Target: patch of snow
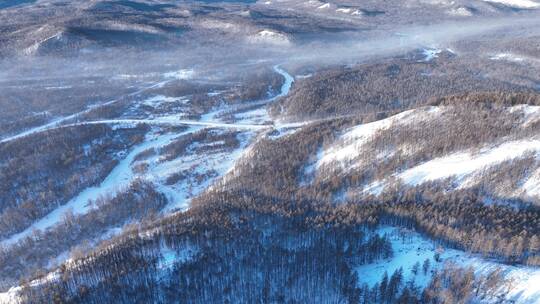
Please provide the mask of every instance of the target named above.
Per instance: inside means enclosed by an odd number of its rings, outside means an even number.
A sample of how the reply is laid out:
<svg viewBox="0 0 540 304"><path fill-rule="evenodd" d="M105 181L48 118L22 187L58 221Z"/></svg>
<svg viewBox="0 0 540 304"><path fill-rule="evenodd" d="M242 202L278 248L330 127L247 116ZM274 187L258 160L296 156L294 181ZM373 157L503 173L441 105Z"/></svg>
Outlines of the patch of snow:
<svg viewBox="0 0 540 304"><path fill-rule="evenodd" d="M169 212L179 210L183 210L187 208L192 198L198 195L210 187L220 178L224 176L234 168L236 162L245 151L253 135L250 131L239 134L237 137L240 143L239 147L231 151L227 150L211 150L203 154L195 153L189 153L171 161L165 162L161 162L151 161L149 170L144 176L155 183L159 191L165 194L169 201L168 205L164 208L163 212ZM190 176L187 176L176 184L172 185L167 185L165 181L169 177L174 174L184 170L189 171ZM194 173L200 176L206 176L203 179L193 178Z"/></svg>
<svg viewBox="0 0 540 304"><path fill-rule="evenodd" d="M71 86L48 86L44 88L46 89L44 90L61 90L70 89L73 87Z"/></svg>
<svg viewBox="0 0 540 304"><path fill-rule="evenodd" d="M397 124L406 124L412 121L416 121L419 119L429 119L433 116L439 116L440 108L436 107L429 107L427 108L410 110L402 112L391 117L354 127L346 131L340 138L337 143L333 145L325 151L322 157L317 163L317 168L337 162L344 167L348 161L357 157L361 154L362 146L371 139L376 132L382 130L387 129Z"/></svg>
<svg viewBox="0 0 540 304"><path fill-rule="evenodd" d="M508 53L499 53L489 58L492 60L504 60L514 62L523 62L525 59L521 57L514 54Z"/></svg>
<svg viewBox="0 0 540 304"><path fill-rule="evenodd" d="M427 287L432 275L432 271L440 268L444 264L433 259L436 252L441 252L441 258L445 260L450 257L456 254L453 250L440 251L435 244L429 240L424 238L419 234L412 231L398 228L385 226L377 229L376 233L382 236L386 236L392 245L393 257L384 260L380 260L370 264L358 266L356 269L358 276L359 282L368 284L371 287L380 282L386 272L389 278L396 271L401 267L403 271L404 282L410 281L414 281L415 285L423 288ZM424 274L422 269L422 265L426 259L430 261L430 267L428 272ZM415 276L411 269L417 263L421 264L419 270Z"/></svg>
<svg viewBox="0 0 540 304"><path fill-rule="evenodd" d="M508 265L486 260L474 255L458 250L440 247L432 241L413 231L394 227L385 226L377 229L376 233L382 236L386 235L391 243L394 254L392 258L378 261L370 264L357 266L356 270L360 284L366 283L371 287L380 282L386 271L389 276L401 267L403 271L404 282L413 281L417 286L426 287L430 280L433 270L438 270L447 262L452 262L462 267L472 267L477 275L486 275L497 269L501 269L505 278L515 280L508 286L509 292L505 300L515 303L531 304L540 303L540 268L515 265L517 266ZM423 273L422 264L427 259L431 263L427 274ZM420 264L419 270L416 275L411 270L416 263ZM440 262L434 259L435 253L440 253Z"/></svg>
<svg viewBox="0 0 540 304"><path fill-rule="evenodd" d="M448 13L453 16L468 17L473 16L473 12L469 9L465 7L459 7L457 8L451 9Z"/></svg>
<svg viewBox="0 0 540 304"><path fill-rule="evenodd" d="M196 256L199 251L199 249L195 247L190 246L186 246L177 250L172 249L162 244L161 249L161 259L159 260L158 269L164 269L169 268L176 264L182 264L190 261Z"/></svg>
<svg viewBox="0 0 540 304"><path fill-rule="evenodd" d="M424 61L424 62L428 62L434 60L432 59L438 58L438 55L443 51L439 49L424 49L423 48L422 53L425 56Z"/></svg>
<svg viewBox="0 0 540 304"><path fill-rule="evenodd" d="M207 92L207 96L212 97L218 96L222 94L222 93L226 91L213 91L208 93Z"/></svg>
<svg viewBox="0 0 540 304"><path fill-rule="evenodd" d="M195 72L193 69L180 69L182 70L167 72L162 75L166 78L170 78L178 80L186 80L194 78Z"/></svg>
<svg viewBox="0 0 540 304"><path fill-rule="evenodd" d="M301 126L290 126L292 127L283 126L285 127L275 126L274 131L270 134L267 137L273 140L274 140L288 136L294 134L300 130L301 130Z"/></svg>
<svg viewBox="0 0 540 304"><path fill-rule="evenodd" d="M482 1L496 3L512 7L530 9L539 8L540 4L534 1L530 0L484 0Z"/></svg>
<svg viewBox="0 0 540 304"><path fill-rule="evenodd" d="M537 169L536 171L531 174L525 182L522 187L522 189L525 193L525 195L540 198L540 169Z"/></svg>
<svg viewBox="0 0 540 304"><path fill-rule="evenodd" d="M317 162L321 159L323 158L324 150L321 146L315 155L312 155L305 166L301 175L300 185L306 185L311 184L315 176L317 167Z"/></svg>
<svg viewBox="0 0 540 304"><path fill-rule="evenodd" d="M178 103L185 104L190 100L185 97L170 97L161 95L157 95L146 99L141 102L141 104L149 106L154 106L158 105L162 103Z"/></svg>
<svg viewBox="0 0 540 304"><path fill-rule="evenodd" d="M298 79L304 79L311 78L313 76L310 72L310 74L300 75L299 75L294 76Z"/></svg>
<svg viewBox="0 0 540 304"><path fill-rule="evenodd" d="M337 11L336 12L348 14L351 13L352 9L350 8L339 8L335 10Z"/></svg>
<svg viewBox="0 0 540 304"><path fill-rule="evenodd" d="M445 157L437 158L407 170L398 175L408 185L418 185L425 182L447 178L455 176L457 180L461 180L466 176L487 167L492 166L510 159L518 158L528 152L536 152L538 158L540 155L540 140L521 140L504 143L496 147L490 147L482 149L480 153L474 155L469 152L456 153Z"/></svg>
<svg viewBox="0 0 540 304"><path fill-rule="evenodd" d="M59 40L62 38L63 34L64 33L60 31L51 36L48 37L36 42L30 46L24 49L23 52L26 55L32 55L36 53L43 43L45 43L50 40L54 39Z"/></svg>
<svg viewBox="0 0 540 304"><path fill-rule="evenodd" d="M320 9L326 9L330 8L330 3L326 3L321 5L317 8Z"/></svg>
<svg viewBox="0 0 540 304"><path fill-rule="evenodd" d="M373 195L377 196L381 194L384 189L385 185L383 182L379 181L375 181L364 188L363 191L364 193Z"/></svg>
<svg viewBox="0 0 540 304"><path fill-rule="evenodd" d="M22 287L19 286L10 288L7 292L0 293L0 303L5 304L19 303L20 298L19 293L22 289ZM59 270L49 273L45 276L41 278L31 281L28 285L31 287L35 287L44 284L48 282L55 281L59 280L61 278L61 274Z"/></svg>
<svg viewBox="0 0 540 304"><path fill-rule="evenodd" d="M469 183L467 178L480 171L488 167L496 165L505 161L518 158L529 152L535 152L537 158L540 158L540 140L536 139L520 140L507 142L499 145L486 147L475 153L468 151L456 153L446 156L437 158L406 170L394 176L410 186L416 186L426 182L450 178L454 178L460 188L468 187ZM376 181L364 188L364 192L377 195L381 193L385 185L384 181Z"/></svg>
<svg viewBox="0 0 540 304"><path fill-rule="evenodd" d="M252 43L262 43L278 45L285 46L290 45L291 43L290 39L285 34L270 30L263 30L254 35L248 37L248 41Z"/></svg>
<svg viewBox="0 0 540 304"><path fill-rule="evenodd" d="M268 122L271 121L271 120L266 109L264 108L259 108L249 111L235 114L234 116L235 118L235 122L239 123L252 124L263 124Z"/></svg>
<svg viewBox="0 0 540 304"><path fill-rule="evenodd" d="M510 107L509 108L510 113L513 113L518 112L522 113L524 122L523 121L523 126L525 127L539 120L540 120L540 106L536 106L523 104L524 105L518 105Z"/></svg>

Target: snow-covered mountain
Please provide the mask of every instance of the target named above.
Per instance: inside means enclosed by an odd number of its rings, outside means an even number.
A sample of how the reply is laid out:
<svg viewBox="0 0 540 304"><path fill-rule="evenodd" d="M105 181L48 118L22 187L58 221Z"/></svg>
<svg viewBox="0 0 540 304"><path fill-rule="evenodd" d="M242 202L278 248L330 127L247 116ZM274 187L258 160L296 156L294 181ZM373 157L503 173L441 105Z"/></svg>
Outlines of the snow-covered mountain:
<svg viewBox="0 0 540 304"><path fill-rule="evenodd" d="M540 31L537 0L503 1L466 0L448 1L413 0L367 1L170 1L166 0L6 1L0 4L0 255L0 303L536 303L540 303Z"/></svg>

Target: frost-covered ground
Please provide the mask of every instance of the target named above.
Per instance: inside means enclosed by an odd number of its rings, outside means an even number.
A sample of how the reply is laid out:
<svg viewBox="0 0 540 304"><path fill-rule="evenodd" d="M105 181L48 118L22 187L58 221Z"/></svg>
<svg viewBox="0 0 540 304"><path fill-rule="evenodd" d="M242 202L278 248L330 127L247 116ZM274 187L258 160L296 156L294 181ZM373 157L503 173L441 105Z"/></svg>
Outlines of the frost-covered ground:
<svg viewBox="0 0 540 304"><path fill-rule="evenodd" d="M389 259L379 260L373 263L357 267L356 270L360 285L364 283L371 287L380 282L386 272L390 276L401 267L403 271L404 282L412 281L417 286L423 288L428 285L434 271L441 269L445 264L450 262L463 267L472 267L477 275L486 275L498 268L503 271L504 277L512 282L508 287L508 295L505 301L516 301L513 303L535 304L540 302L540 268L521 266L512 266L486 260L479 257L459 250L444 248L419 234L413 231L389 226L378 228L375 232L381 236L386 235L392 244L393 257ZM423 269L423 265L427 259L430 265L426 273ZM413 266L418 263L419 267L416 275L413 271ZM434 259L437 252L440 256L439 260Z"/></svg>

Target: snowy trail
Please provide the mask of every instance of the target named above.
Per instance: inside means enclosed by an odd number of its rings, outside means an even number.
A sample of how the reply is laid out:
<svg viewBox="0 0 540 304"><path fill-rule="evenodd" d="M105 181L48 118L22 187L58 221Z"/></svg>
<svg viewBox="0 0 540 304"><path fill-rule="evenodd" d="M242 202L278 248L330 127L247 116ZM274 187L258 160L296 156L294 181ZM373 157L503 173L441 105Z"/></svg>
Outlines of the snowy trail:
<svg viewBox="0 0 540 304"><path fill-rule="evenodd" d="M122 98L135 96L142 93L146 91L164 85L172 80L166 80L141 89L134 92L121 97L101 104L93 105L89 107L85 110L70 115L55 119L49 123L39 126L30 129L14 135L1 139L0 140L0 144L15 140L24 137L34 134L43 132L49 130L55 129L61 127L63 123L77 118L82 115L87 114L96 109L116 103L122 100Z"/></svg>
<svg viewBox="0 0 540 304"><path fill-rule="evenodd" d="M206 121L188 120L176 119L178 118L173 116L171 117L166 117L154 119L119 119L103 120L91 121L64 125L61 127L66 127L86 125L105 124L119 124L134 125L138 124L159 125L191 126L197 126L221 128L232 129L236 129L259 130L271 127L273 126L271 125L243 124L233 124L217 122Z"/></svg>
<svg viewBox="0 0 540 304"><path fill-rule="evenodd" d="M8 246L22 239L31 235L33 230L45 230L59 223L62 219L62 217L68 210L72 210L75 215L86 213L90 207L88 204L89 200L94 200L102 196L115 194L117 191L127 187L132 183L136 176L132 171L131 164L138 154L150 148L158 148L164 146L169 143L175 138L196 131L194 130L189 130L179 134L151 135L141 144L135 147L110 173L101 184L84 190L65 204L57 208L41 219L35 222L29 227L23 231L8 238L0 242L0 246Z"/></svg>

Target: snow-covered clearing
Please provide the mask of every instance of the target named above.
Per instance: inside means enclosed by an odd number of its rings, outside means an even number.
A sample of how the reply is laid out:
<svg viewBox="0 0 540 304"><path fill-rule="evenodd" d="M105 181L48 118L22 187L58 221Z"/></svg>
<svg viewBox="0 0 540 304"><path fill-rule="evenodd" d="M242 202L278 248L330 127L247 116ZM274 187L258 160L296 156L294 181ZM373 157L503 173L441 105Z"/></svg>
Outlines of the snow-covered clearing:
<svg viewBox="0 0 540 304"><path fill-rule="evenodd" d="M318 168L335 164L340 164L343 168L348 164L347 162L361 155L362 151L362 146L366 144L373 136L378 131L388 129L395 126L402 125L422 119L432 119L438 117L442 110L438 107L426 107L402 112L388 118L356 126L347 130L340 137L335 144L325 150L321 158L317 161L316 166ZM358 164L354 164L356 167Z"/></svg>
<svg viewBox="0 0 540 304"><path fill-rule="evenodd" d="M463 267L472 267L477 275L486 275L498 268L502 270L505 278L514 279L508 294L507 300L525 304L540 303L540 268L521 266L511 266L483 259L477 256L458 250L440 247L432 241L413 231L394 227L384 226L375 231L380 235L387 235L391 243L394 254L392 258L357 267L356 269L360 285L364 283L371 287L381 281L386 271L389 276L401 267L403 271L404 282L413 281L417 286L426 287L430 280L433 271L441 268L446 262L452 262ZM429 269L425 274L422 267L425 260L429 260ZM416 275L412 269L417 262L420 266ZM440 261L435 260L435 253L439 253Z"/></svg>
<svg viewBox="0 0 540 304"><path fill-rule="evenodd" d="M191 260L196 256L199 251L198 247L190 246L186 246L182 248L178 251L170 248L164 244L162 244L161 249L161 258L159 261L158 269L166 269L176 264L180 264L185 263Z"/></svg>
<svg viewBox="0 0 540 304"><path fill-rule="evenodd" d="M164 208L163 212L170 212L178 210L183 210L187 208L191 199L210 187L216 180L223 176L233 168L236 161L240 157L247 147L252 137L252 132L240 133L237 137L240 143L239 147L232 150L212 150L205 153L189 153L169 162L161 162L155 158L149 160L150 167L144 178L153 182L156 186L157 190L165 194L168 200L168 205ZM170 185L166 183L167 178L175 174L188 171L190 175L184 177L180 182Z"/></svg>
<svg viewBox="0 0 540 304"><path fill-rule="evenodd" d="M534 153L536 158L540 158L540 139L532 139L528 140L520 140L507 142L496 146L488 146L483 148L477 153L470 151L465 151L434 159L414 167L408 169L394 176L409 186L416 186L431 181L446 179L452 177L459 187L467 187L470 183L465 182L467 177L486 168L499 164L507 160L520 158L529 152ZM365 191L377 195L384 189L384 182L377 181L366 187Z"/></svg>

